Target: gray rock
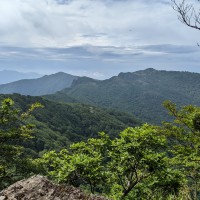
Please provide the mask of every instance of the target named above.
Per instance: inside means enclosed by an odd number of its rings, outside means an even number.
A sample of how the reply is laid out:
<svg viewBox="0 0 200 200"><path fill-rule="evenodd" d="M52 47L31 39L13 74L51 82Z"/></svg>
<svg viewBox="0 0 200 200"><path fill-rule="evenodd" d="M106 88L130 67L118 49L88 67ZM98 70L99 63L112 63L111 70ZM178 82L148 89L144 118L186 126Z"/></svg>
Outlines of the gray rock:
<svg viewBox="0 0 200 200"><path fill-rule="evenodd" d="M61 185L59 185L50 181L45 177L38 175L36 176L30 177L29 179L25 179L17 182L10 186L6 189L0 192L0 200L86 200L84 199L91 200L106 200L106 198L94 195L87 195L79 189L71 186Z"/></svg>

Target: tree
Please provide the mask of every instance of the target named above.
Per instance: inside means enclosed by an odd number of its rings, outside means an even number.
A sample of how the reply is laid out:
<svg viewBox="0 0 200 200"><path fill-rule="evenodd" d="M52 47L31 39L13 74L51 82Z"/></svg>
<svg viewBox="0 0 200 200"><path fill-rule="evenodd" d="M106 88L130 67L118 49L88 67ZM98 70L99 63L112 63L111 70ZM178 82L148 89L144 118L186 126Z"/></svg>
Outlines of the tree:
<svg viewBox="0 0 200 200"><path fill-rule="evenodd" d="M32 137L31 134L34 126L31 124L27 122L27 120L30 116L31 112L36 108L42 106L38 103L31 105L30 109L23 113L18 110L19 109L14 108L14 103L12 99L8 98L4 99L1 103L0 110L0 188L2 188L4 184L12 182L13 177L13 173L17 171L16 165L19 161L19 157L22 153L23 151L23 147L19 144L23 141L28 139Z"/></svg>
<svg viewBox="0 0 200 200"><path fill-rule="evenodd" d="M40 164L45 172L51 177L58 181L78 186L82 185L90 187L91 192L100 192L106 194L113 199L123 199L127 198L138 199L146 199L153 195L153 191L159 188L163 192L163 196L166 197L170 194L174 194L178 192L184 182L184 178L178 170L170 169L169 166L169 159L166 152L166 146L167 138L158 131L157 127L145 124L143 126L135 128L128 128L119 134L119 138L111 140L105 133L101 133L99 139L92 138L85 142L73 143L68 150L63 150L57 153L54 151L44 154L42 158L36 161ZM165 179L160 177L165 177Z"/></svg>
<svg viewBox="0 0 200 200"><path fill-rule="evenodd" d="M173 5L172 5L174 10L178 12L179 15L178 18L181 22L190 27L195 29L200 30L200 9L195 7L197 6L191 3L187 3L187 0L181 0L181 2L177 2L177 0L172 0ZM194 2L195 4L195 1Z"/></svg>
<svg viewBox="0 0 200 200"><path fill-rule="evenodd" d="M183 174L185 174L188 180L188 185L190 189L191 197L196 200L200 198L200 107L193 106L191 105L182 107L181 109L178 109L176 105L169 101L165 101L164 105L169 111L170 115L174 116L174 121L171 123L164 123L163 129L162 131L166 133L169 137L171 142L171 146L170 151L175 166L181 170Z"/></svg>

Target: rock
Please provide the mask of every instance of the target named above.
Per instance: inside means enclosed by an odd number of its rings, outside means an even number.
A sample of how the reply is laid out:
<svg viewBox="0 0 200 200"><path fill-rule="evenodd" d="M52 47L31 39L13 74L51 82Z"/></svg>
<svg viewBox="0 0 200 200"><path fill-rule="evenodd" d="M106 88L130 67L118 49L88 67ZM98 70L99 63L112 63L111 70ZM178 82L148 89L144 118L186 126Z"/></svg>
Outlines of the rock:
<svg viewBox="0 0 200 200"><path fill-rule="evenodd" d="M87 195L83 193L80 189L69 186L59 185L54 183L50 181L45 177L38 175L37 175L29 178L30 179L25 179L17 182L0 192L0 200L86 200L84 199L91 200L106 200L106 198L94 195Z"/></svg>

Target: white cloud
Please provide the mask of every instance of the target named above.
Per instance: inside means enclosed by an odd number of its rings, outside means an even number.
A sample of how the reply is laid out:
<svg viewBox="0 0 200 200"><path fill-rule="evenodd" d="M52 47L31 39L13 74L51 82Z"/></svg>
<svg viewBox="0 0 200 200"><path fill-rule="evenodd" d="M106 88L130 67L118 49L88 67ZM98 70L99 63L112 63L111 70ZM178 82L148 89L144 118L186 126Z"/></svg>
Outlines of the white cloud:
<svg viewBox="0 0 200 200"><path fill-rule="evenodd" d="M62 47L78 45L109 46L129 46L149 44L193 44L198 42L199 36L198 32L191 30L180 23L177 19L176 14L172 9L168 1L161 1L153 0L149 1L143 0L86 0L28 0L0 0L0 11L1 15L0 22L0 43L5 45L35 47Z"/></svg>
<svg viewBox="0 0 200 200"><path fill-rule="evenodd" d="M159 69L186 70L200 72L198 64L200 61L200 49L195 44L200 41L200 32L189 28L178 21L177 14L172 8L170 4L171 0L0 0L0 69L7 69L25 71L33 71L43 73L50 73L58 71L63 71L74 74L89 76L102 79L122 71L132 71L152 67Z"/></svg>

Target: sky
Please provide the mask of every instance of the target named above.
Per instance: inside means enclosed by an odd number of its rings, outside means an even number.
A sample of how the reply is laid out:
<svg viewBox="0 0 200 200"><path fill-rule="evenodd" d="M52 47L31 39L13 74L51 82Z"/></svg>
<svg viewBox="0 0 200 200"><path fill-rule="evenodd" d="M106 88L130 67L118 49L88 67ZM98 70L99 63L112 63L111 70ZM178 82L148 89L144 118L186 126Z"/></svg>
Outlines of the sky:
<svg viewBox="0 0 200 200"><path fill-rule="evenodd" d="M200 49L197 45L200 40L200 31L189 28L180 22L177 18L177 13L172 9L171 0L0 0L0 70L14 70L22 72L35 72L43 74L49 74L61 71L71 74L82 76L87 76L98 79L105 79L122 72L131 72L148 68L153 68L161 70L168 70L200 72Z"/></svg>

